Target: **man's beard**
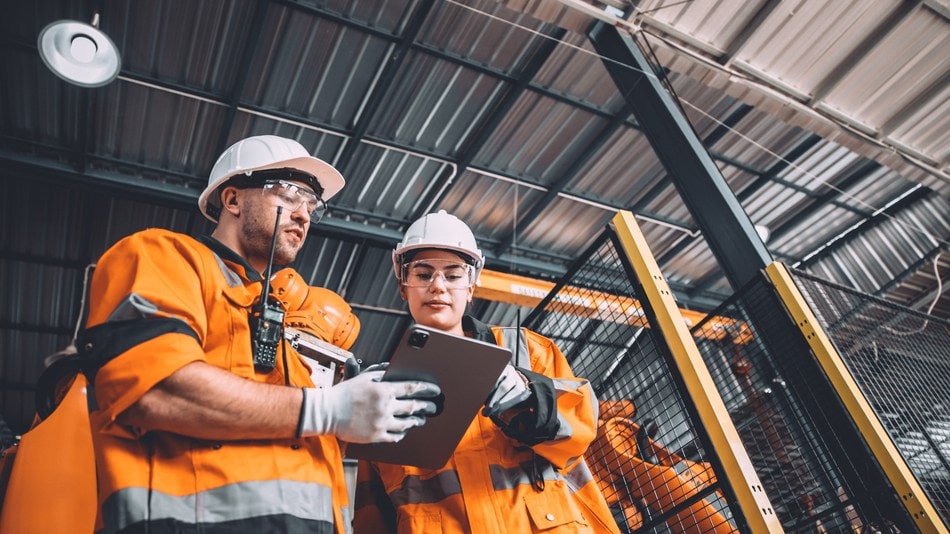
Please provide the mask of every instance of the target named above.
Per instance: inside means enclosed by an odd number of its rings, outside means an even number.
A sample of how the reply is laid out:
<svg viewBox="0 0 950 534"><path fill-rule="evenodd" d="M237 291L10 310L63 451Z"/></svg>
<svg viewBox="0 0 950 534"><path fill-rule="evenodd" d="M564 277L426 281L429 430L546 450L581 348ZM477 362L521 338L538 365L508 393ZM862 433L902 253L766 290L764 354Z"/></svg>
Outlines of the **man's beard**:
<svg viewBox="0 0 950 534"><path fill-rule="evenodd" d="M271 244L274 228L274 221L267 221L258 216L243 218L242 235L245 243L246 253L250 256L266 259L270 258ZM299 249L286 241L287 236L278 228L276 245L274 253L274 265L283 266L292 263L295 259Z"/></svg>

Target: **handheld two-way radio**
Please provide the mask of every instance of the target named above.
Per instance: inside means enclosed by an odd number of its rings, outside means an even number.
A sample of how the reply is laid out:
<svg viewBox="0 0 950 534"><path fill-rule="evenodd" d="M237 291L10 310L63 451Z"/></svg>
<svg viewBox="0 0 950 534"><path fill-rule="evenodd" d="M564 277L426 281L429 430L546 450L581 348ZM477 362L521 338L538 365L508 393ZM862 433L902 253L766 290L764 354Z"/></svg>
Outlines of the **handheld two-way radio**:
<svg viewBox="0 0 950 534"><path fill-rule="evenodd" d="M252 309L249 319L249 323L252 333L252 351L255 368L259 371L269 372L275 368L278 345L283 337L283 328L285 312L281 303L270 297L270 282L282 208L278 206L276 220L271 244L270 255L264 276L262 291L258 305Z"/></svg>

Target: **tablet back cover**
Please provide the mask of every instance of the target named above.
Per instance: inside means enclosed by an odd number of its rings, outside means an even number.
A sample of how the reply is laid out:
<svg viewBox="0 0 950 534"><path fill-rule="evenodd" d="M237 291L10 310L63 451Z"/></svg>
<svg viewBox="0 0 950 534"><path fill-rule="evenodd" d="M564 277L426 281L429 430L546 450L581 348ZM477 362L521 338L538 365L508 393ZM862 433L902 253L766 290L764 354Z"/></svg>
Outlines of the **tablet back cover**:
<svg viewBox="0 0 950 534"><path fill-rule="evenodd" d="M346 457L434 469L445 465L507 364L511 359L511 351L493 344L451 334L418 325L411 325L396 348L383 380L426 380L439 385L445 398L443 412L434 417L429 417L425 425L414 428L398 443L349 444L346 449Z"/></svg>

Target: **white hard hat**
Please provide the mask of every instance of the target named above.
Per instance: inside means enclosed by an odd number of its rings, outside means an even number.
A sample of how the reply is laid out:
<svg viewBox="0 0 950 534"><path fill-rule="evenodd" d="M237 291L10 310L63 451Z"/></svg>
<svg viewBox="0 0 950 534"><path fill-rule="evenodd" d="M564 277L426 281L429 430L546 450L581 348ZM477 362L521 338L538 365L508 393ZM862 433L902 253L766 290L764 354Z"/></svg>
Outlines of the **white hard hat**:
<svg viewBox="0 0 950 534"><path fill-rule="evenodd" d="M287 168L298 170L314 176L323 190L322 197L326 202L343 188L345 181L341 174L327 162L311 156L307 150L297 141L273 135L260 135L243 139L233 144L221 154L212 169L207 186L200 196L198 202L201 211L209 220L218 221L208 211L209 201L216 208L220 200L213 197L216 190L231 178L239 174L249 175L254 171Z"/></svg>
<svg viewBox="0 0 950 534"><path fill-rule="evenodd" d="M407 230L402 240L392 252L393 265L396 278L400 280L401 265L405 254L414 250L425 249L441 249L459 253L471 259L474 263L476 279L484 265L484 257L478 248L473 232L464 222L443 210L436 213L430 213L412 223Z"/></svg>

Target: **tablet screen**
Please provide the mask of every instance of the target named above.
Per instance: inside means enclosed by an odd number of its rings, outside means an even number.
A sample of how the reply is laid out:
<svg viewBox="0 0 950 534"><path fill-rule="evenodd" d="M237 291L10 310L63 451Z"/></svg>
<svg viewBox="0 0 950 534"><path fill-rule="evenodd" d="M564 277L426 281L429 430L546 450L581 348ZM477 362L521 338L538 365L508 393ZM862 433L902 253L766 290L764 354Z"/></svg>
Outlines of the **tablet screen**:
<svg viewBox="0 0 950 534"><path fill-rule="evenodd" d="M507 349L496 345L414 324L404 334L392 357L383 380L424 380L439 384L444 398L442 412L436 416L428 418L425 425L410 430L402 441L396 443L349 444L345 452L348 457L435 469L440 468L447 462L510 359L512 353Z"/></svg>

